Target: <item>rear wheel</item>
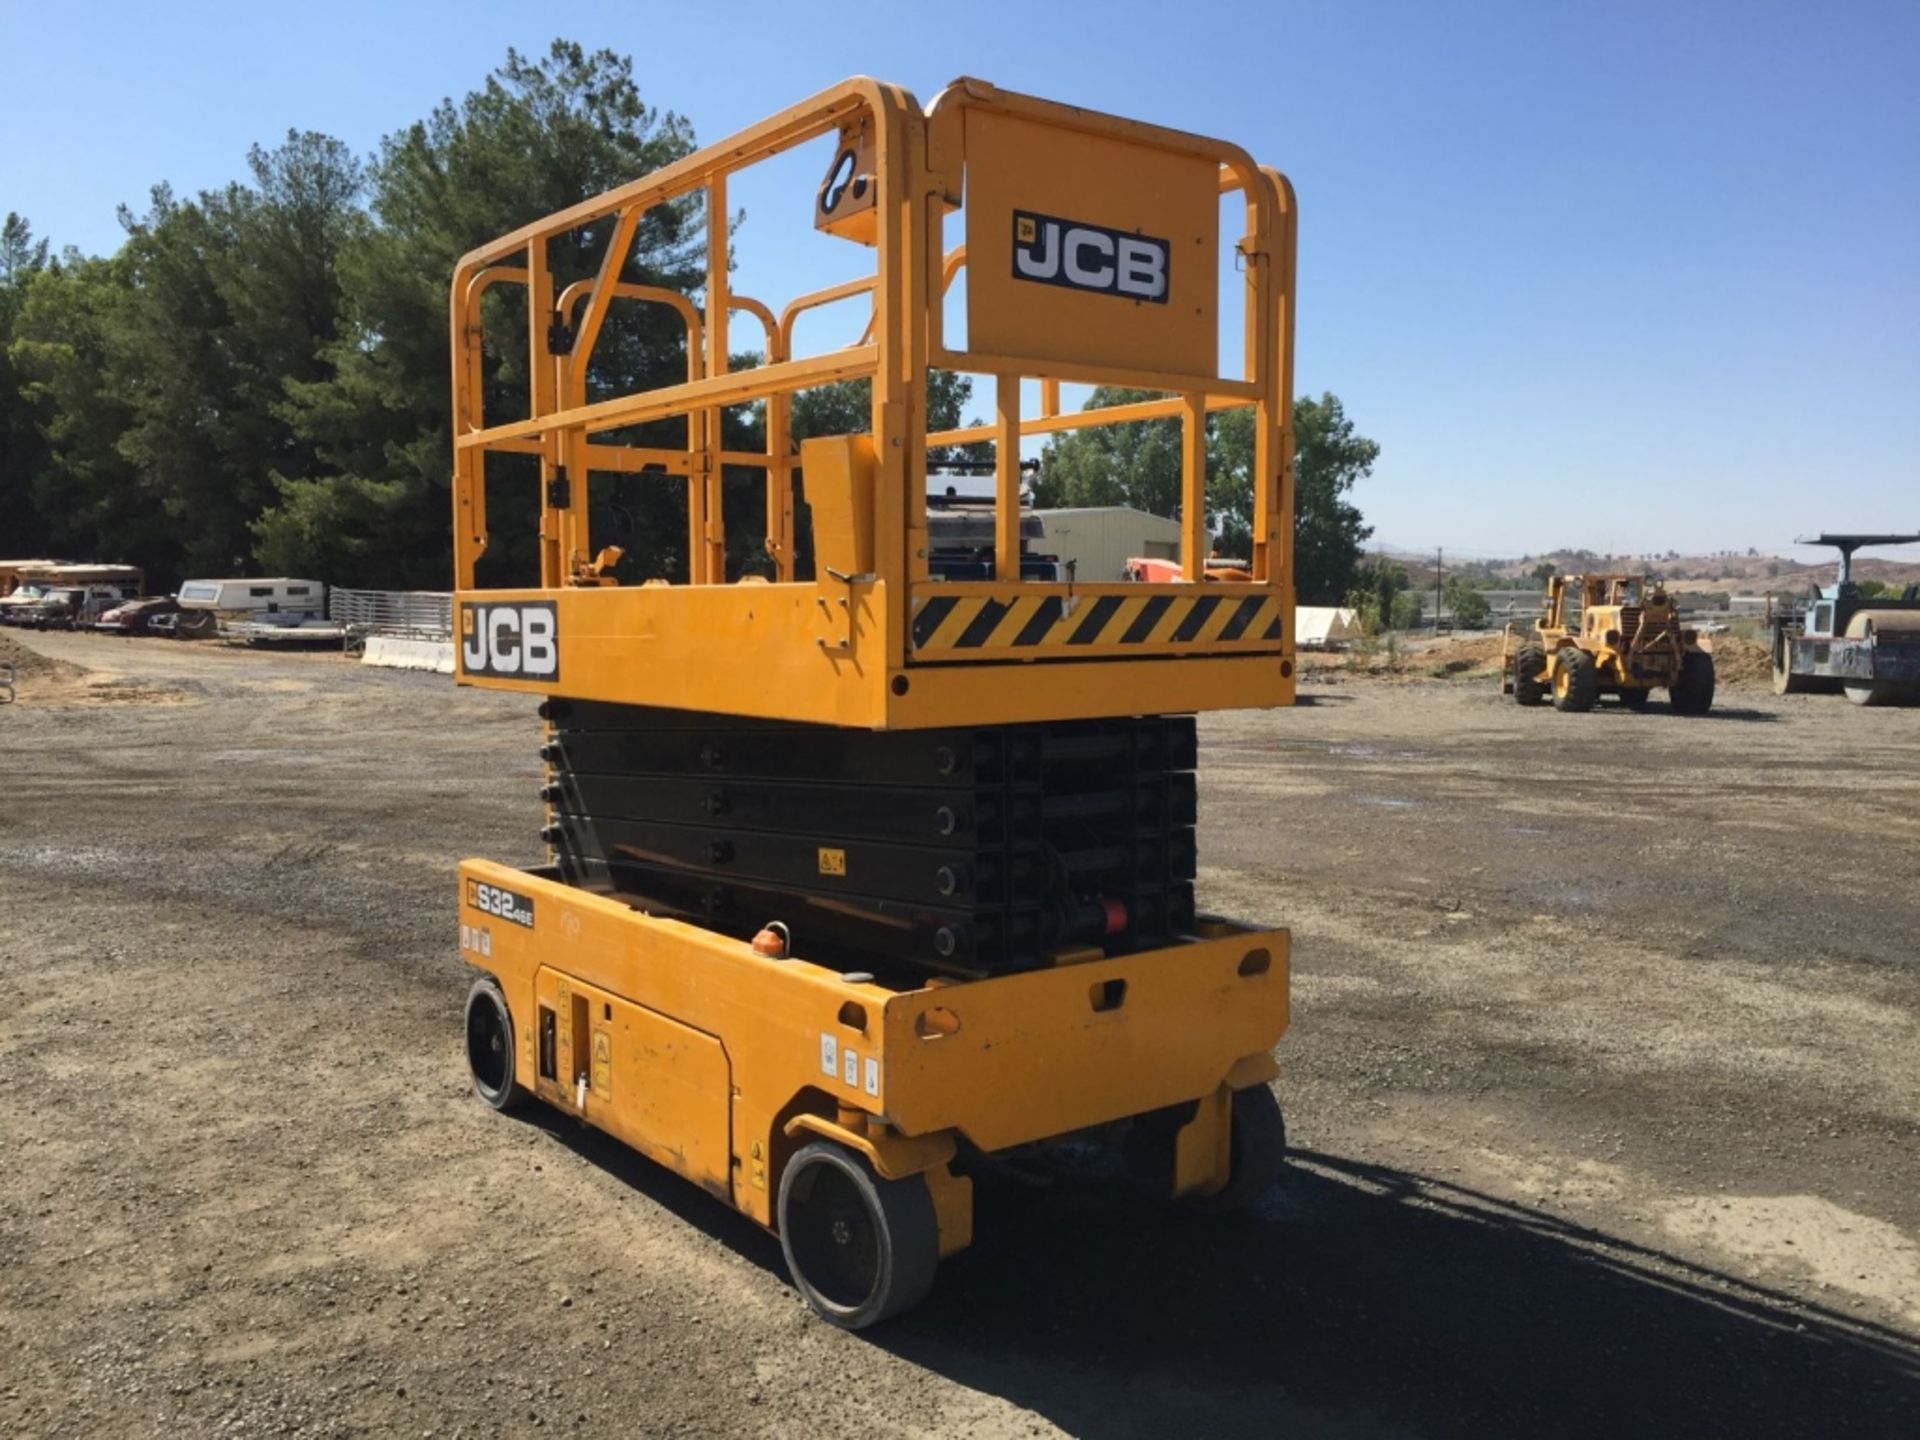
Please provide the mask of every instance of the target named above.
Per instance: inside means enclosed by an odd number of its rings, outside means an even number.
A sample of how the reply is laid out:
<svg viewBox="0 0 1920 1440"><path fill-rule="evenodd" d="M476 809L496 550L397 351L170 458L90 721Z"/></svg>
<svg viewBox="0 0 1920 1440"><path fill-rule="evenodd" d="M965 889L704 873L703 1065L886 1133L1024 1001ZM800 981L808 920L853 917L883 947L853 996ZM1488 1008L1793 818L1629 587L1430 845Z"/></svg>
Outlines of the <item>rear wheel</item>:
<svg viewBox="0 0 1920 1440"><path fill-rule="evenodd" d="M1632 687L1622 689L1619 693L1620 703L1627 708L1638 711L1646 709L1651 698L1651 689Z"/></svg>
<svg viewBox="0 0 1920 1440"><path fill-rule="evenodd" d="M1574 646L1563 647L1557 654L1553 682L1554 705L1559 711L1576 713L1591 710L1597 698L1598 686L1596 668L1592 656Z"/></svg>
<svg viewBox="0 0 1920 1440"><path fill-rule="evenodd" d="M865 1157L830 1141L815 1141L797 1151L782 1173L778 1199L779 1238L794 1283L817 1314L834 1325L858 1331L911 1308L924 1298L932 1286L939 1260L938 1226L932 1196L923 1176L891 1181L880 1178Z"/></svg>
<svg viewBox="0 0 1920 1440"><path fill-rule="evenodd" d="M1513 691L1516 702L1523 706L1538 706L1546 697L1546 687L1539 678L1546 662L1545 652L1538 647L1529 645L1519 649L1514 656Z"/></svg>
<svg viewBox="0 0 1920 1440"><path fill-rule="evenodd" d="M1265 1197L1284 1177L1287 1140L1283 1114L1274 1091L1265 1084L1234 1092L1231 1103L1229 1181L1221 1191L1196 1201L1198 1207L1208 1213L1231 1213L1245 1210Z"/></svg>
<svg viewBox="0 0 1920 1440"><path fill-rule="evenodd" d="M1715 673L1712 655L1701 651L1689 651L1683 657L1680 674L1669 690L1670 705L1675 713L1690 715L1704 715L1711 709L1715 691Z"/></svg>
<svg viewBox="0 0 1920 1440"><path fill-rule="evenodd" d="M1773 646L1771 675L1772 691L1777 695L1805 693L1810 689L1806 677L1793 673L1791 666L1791 647L1784 635L1777 635Z"/></svg>
<svg viewBox="0 0 1920 1440"><path fill-rule="evenodd" d="M483 976L472 984L466 1002L466 1048L473 1090L480 1100L494 1110L507 1111L517 1104L526 1094L515 1078L514 1032L510 1013L498 983L491 976Z"/></svg>
<svg viewBox="0 0 1920 1440"><path fill-rule="evenodd" d="M1864 707L1890 705L1900 698L1900 687L1891 682L1877 681L1863 684L1847 684L1844 688L1847 699L1855 705Z"/></svg>

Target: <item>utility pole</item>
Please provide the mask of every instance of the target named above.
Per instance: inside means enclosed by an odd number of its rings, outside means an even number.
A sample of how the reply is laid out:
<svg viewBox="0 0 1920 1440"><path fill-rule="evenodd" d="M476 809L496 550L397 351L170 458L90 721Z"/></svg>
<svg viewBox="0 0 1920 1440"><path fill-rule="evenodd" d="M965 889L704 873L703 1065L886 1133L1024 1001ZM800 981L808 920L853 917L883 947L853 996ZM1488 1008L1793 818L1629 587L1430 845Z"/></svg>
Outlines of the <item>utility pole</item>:
<svg viewBox="0 0 1920 1440"><path fill-rule="evenodd" d="M1436 636L1439 634L1442 596L1442 584L1444 553L1443 548L1437 548L1436 555L1435 599L1434 612L1434 629Z"/></svg>

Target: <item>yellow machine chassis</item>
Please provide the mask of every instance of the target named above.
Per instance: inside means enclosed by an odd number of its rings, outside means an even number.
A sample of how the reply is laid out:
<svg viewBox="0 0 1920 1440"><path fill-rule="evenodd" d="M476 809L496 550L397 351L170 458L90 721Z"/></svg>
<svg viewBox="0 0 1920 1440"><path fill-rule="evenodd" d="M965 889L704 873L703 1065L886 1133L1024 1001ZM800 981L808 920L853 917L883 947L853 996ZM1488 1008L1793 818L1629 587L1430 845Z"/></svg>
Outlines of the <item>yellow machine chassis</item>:
<svg viewBox="0 0 1920 1440"><path fill-rule="evenodd" d="M967 982L897 991L806 962L761 956L748 944L504 865L470 859L460 865L462 957L498 980L514 1022L514 1075L525 1090L636 1148L772 1229L782 1164L808 1137L830 1137L866 1156L884 1179L925 1174L934 1196L944 1256L971 1240L971 1187L948 1169L962 1144L991 1153L1192 1101L1197 1106L1175 1141L1174 1193L1211 1194L1228 1183L1231 1092L1273 1079L1272 1050L1289 1022L1289 934L1211 922L1203 935L1176 947ZM480 907L488 886L530 898L532 925L522 925ZM551 1025L552 1076L541 1073L542 1026Z"/></svg>
<svg viewBox="0 0 1920 1440"><path fill-rule="evenodd" d="M1623 606L1617 601L1583 599L1581 630L1572 630L1559 621L1565 589L1594 577L1605 583L1634 580L1648 592L1654 588L1647 577L1623 574L1598 577L1556 576L1549 580L1545 612L1540 620L1524 628L1510 623L1503 629L1500 665L1502 694L1513 694L1517 680L1525 678L1556 692L1565 685L1567 653L1578 651L1592 658L1602 691L1648 690L1669 686L1679 673L1687 652L1699 649L1692 632L1675 626L1655 628L1644 625L1621 644L1609 640L1584 619L1588 611L1613 617ZM1520 678L1517 663L1519 654L1530 646L1543 652L1544 665L1537 674Z"/></svg>

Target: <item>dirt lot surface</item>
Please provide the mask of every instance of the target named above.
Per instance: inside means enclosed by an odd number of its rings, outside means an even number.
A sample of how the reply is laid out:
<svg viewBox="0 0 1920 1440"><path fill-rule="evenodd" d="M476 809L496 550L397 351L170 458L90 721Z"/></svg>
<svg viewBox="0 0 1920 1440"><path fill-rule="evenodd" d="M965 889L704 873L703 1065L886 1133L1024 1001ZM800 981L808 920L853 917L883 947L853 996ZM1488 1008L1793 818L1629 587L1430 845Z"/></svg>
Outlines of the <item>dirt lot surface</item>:
<svg viewBox="0 0 1920 1440"><path fill-rule="evenodd" d="M466 854L536 860L536 728L529 702L319 656L269 657L159 641L34 635L28 646L79 669L30 672L0 731L0 1435L411 1434L1140 1435L1907 1435L1920 1417L1920 711L1859 711L1834 697L1729 696L1713 717L1517 710L1484 682L1392 683L1321 670L1295 710L1203 721L1202 903L1295 931L1297 1006L1278 1085L1298 1148L1290 1180L1252 1217L1210 1225L1130 1199L1091 1163L1040 1190L983 1180L976 1248L950 1263L925 1307L868 1339L816 1323L787 1284L775 1242L695 1189L559 1118L504 1119L466 1094L452 866ZM103 687L162 703L96 703Z"/></svg>

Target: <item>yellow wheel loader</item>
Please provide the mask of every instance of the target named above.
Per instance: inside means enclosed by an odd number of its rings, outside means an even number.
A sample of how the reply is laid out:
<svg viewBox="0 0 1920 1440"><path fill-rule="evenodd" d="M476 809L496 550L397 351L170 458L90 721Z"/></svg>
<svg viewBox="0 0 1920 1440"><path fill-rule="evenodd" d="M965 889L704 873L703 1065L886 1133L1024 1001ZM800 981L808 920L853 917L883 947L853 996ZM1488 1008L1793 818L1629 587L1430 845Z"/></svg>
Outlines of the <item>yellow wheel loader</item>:
<svg viewBox="0 0 1920 1440"><path fill-rule="evenodd" d="M1523 706L1537 706L1550 698L1556 709L1571 712L1590 711L1602 695L1615 695L1626 708L1644 709L1656 688L1666 688L1673 713L1698 716L1711 710L1715 687L1713 657L1699 646L1696 631L1681 626L1678 613L1661 584L1638 574L1555 576L1549 579L1543 615L1527 630L1508 625L1502 644L1501 689Z"/></svg>
<svg viewBox="0 0 1920 1440"><path fill-rule="evenodd" d="M1289 183L1233 145L959 80L924 108L900 88L856 78L656 172L472 251L451 283L457 680L539 701L547 863L528 870L477 858L460 865L459 946L474 968L465 1036L474 1092L491 1107L538 1101L606 1131L778 1234L796 1287L826 1321L858 1329L909 1308L973 1236L972 1170L985 1155L1071 1136L1104 1135L1171 1196L1224 1205L1260 1194L1285 1147L1272 1052L1288 1024L1288 933L1195 909L1195 711L1289 705L1294 697L1292 352L1295 208ZM1151 582L1090 583L1022 562L1021 447L1059 431L1149 419L1176 421L1183 451L1181 569ZM772 302L733 289L728 188L736 175L802 146L817 150L823 181L787 214L863 262L848 281ZM1252 558L1242 576L1209 577L1204 534L1207 414L1247 408L1255 438ZM992 544L957 571L929 536L929 449L981 442L995 447ZM589 521L621 485L662 487L685 500L686 528L650 550L661 573L633 572L633 535L596 549ZM488 492L518 484L538 502L538 583L494 589L516 552L489 555ZM637 232L705 223L706 270L697 292L663 288L628 263ZM793 443L794 396L850 380L871 388L864 431ZM936 369L991 377L992 423L930 431L928 378ZM637 327L677 326L686 379L637 388L617 367ZM1160 397L1098 411L1062 411L1061 382L1128 385ZM766 498L743 547L740 478L758 475ZM795 321L832 305L854 314L801 332L839 342L805 348ZM1230 353L1221 344L1223 294L1239 310ZM524 368L499 359L512 343L530 347Z"/></svg>

